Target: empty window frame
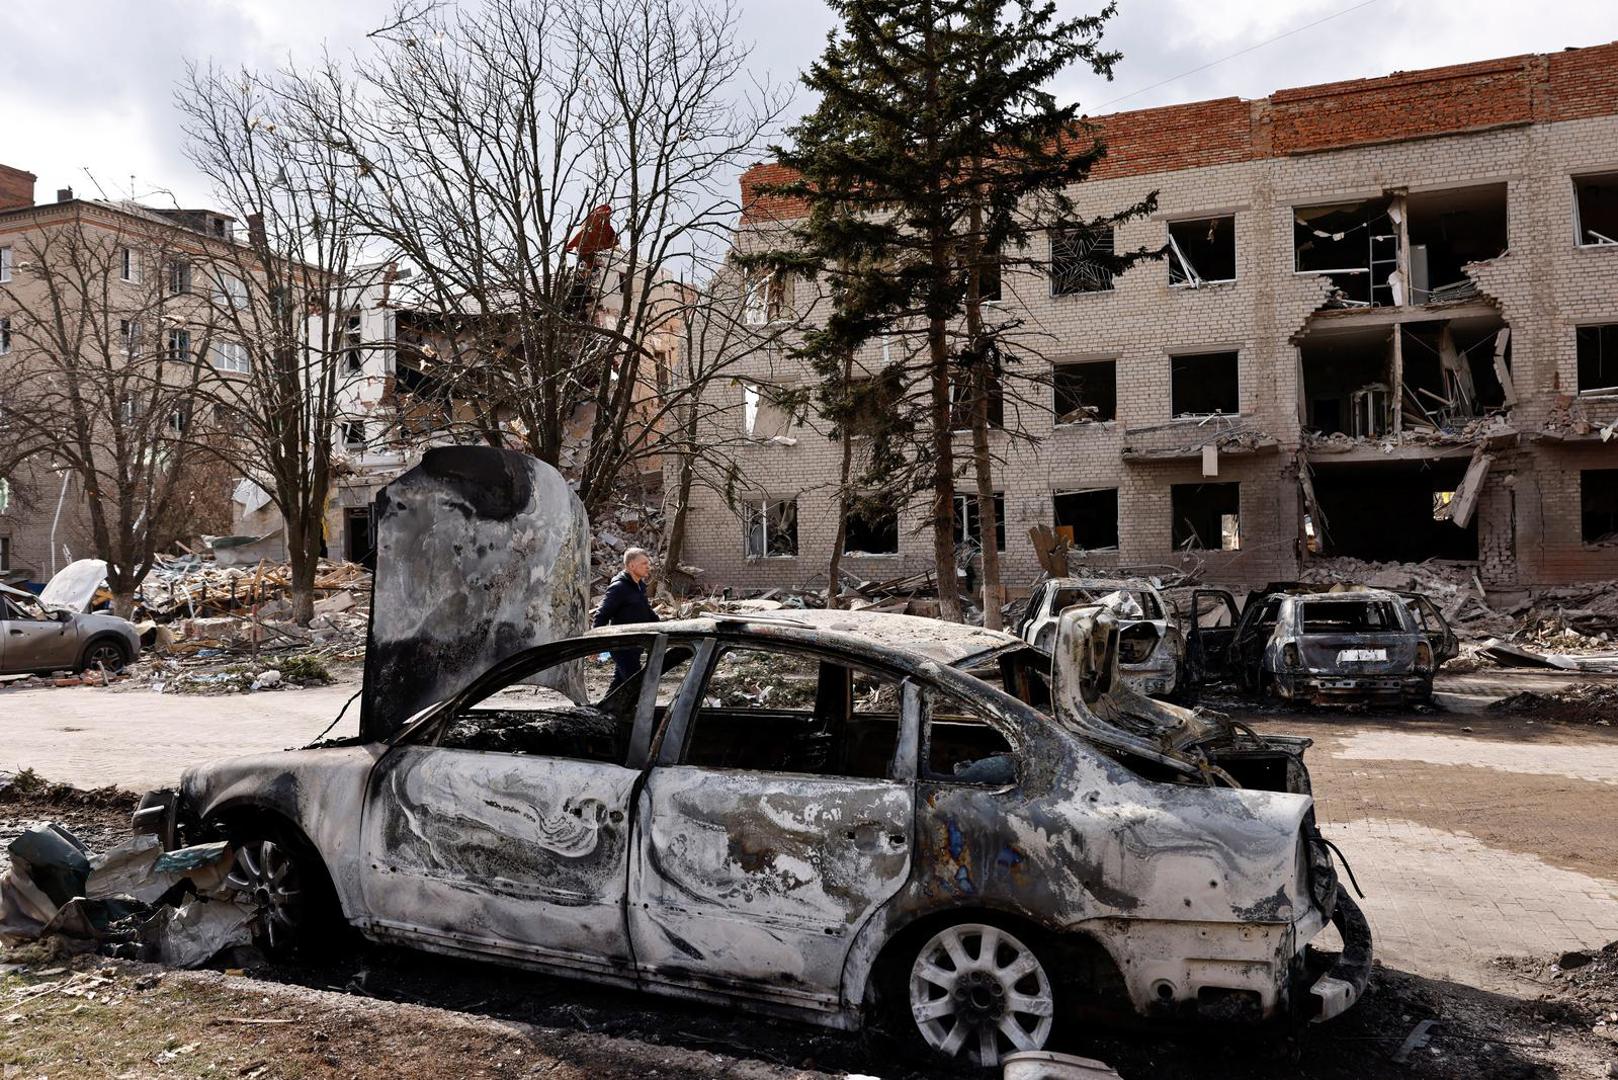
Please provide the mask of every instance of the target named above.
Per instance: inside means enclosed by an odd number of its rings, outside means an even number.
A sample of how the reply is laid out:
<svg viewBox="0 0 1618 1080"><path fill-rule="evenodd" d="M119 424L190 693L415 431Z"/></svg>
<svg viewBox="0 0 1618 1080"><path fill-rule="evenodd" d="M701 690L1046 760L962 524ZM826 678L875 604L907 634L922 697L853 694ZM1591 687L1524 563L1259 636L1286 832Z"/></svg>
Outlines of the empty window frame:
<svg viewBox="0 0 1618 1080"><path fill-rule="evenodd" d="M1175 550L1198 549L1235 551L1241 548L1239 517L1239 484L1234 482L1219 483L1171 484L1172 543Z"/></svg>
<svg viewBox="0 0 1618 1080"><path fill-rule="evenodd" d="M7 244L6 246L0 246L0 283L11 282L13 266L13 248Z"/></svg>
<svg viewBox="0 0 1618 1080"><path fill-rule="evenodd" d="M852 556L873 555L893 555L898 553L899 532L897 511L891 503L875 496L856 499L846 518L843 554Z"/></svg>
<svg viewBox="0 0 1618 1080"><path fill-rule="evenodd" d="M1410 246L1411 302L1419 305L1476 295L1478 285L1463 272L1467 264L1496 258L1506 251L1508 243L1508 185L1499 183L1413 193L1406 198L1407 230Z"/></svg>
<svg viewBox="0 0 1618 1080"><path fill-rule="evenodd" d="M134 283L140 281L140 270L138 253L133 247L125 246L120 249L119 256L119 269L120 279L125 282Z"/></svg>
<svg viewBox="0 0 1618 1080"><path fill-rule="evenodd" d="M1197 287L1204 284L1235 281L1236 277L1235 219L1233 215L1219 216L1170 222L1168 226L1169 247L1168 262L1170 284L1176 286Z"/></svg>
<svg viewBox="0 0 1618 1080"><path fill-rule="evenodd" d="M977 496L957 494L955 498L955 507L953 536L956 545L968 544L975 549L981 548L982 529ZM1006 524L1005 515L1005 500L1003 492L994 492L993 498L996 521L996 550L1002 553L1005 549Z"/></svg>
<svg viewBox="0 0 1618 1080"><path fill-rule="evenodd" d="M747 502L744 506L744 535L745 555L749 558L784 558L798 556L798 504L796 499L774 499L766 498Z"/></svg>
<svg viewBox="0 0 1618 1080"><path fill-rule="evenodd" d="M141 324L136 320L120 320L119 327L120 339L125 356L130 359L136 358L140 355L141 347Z"/></svg>
<svg viewBox="0 0 1618 1080"><path fill-rule="evenodd" d="M359 374L363 371L364 363L363 334L363 321L361 313L354 312L344 315L339 340L339 350L344 360L344 369L347 374Z"/></svg>
<svg viewBox="0 0 1618 1080"><path fill-rule="evenodd" d="M777 402L770 389L756 383L742 382L743 410L743 430L748 437L765 441L786 438L792 420L790 413Z"/></svg>
<svg viewBox="0 0 1618 1080"><path fill-rule="evenodd" d="M951 399L952 431L969 431L973 426L975 402L973 396L970 375L965 372L959 372L951 375ZM997 378L988 385L986 395L986 419L988 427L999 428L1004 427L1004 387Z"/></svg>
<svg viewBox="0 0 1618 1080"><path fill-rule="evenodd" d="M743 301L744 322L751 326L763 326L782 319L789 313L791 278L786 271L759 271L749 276Z"/></svg>
<svg viewBox="0 0 1618 1080"><path fill-rule="evenodd" d="M191 336L189 331L181 329L170 329L166 335L167 354L169 358L177 361L189 358L191 351Z"/></svg>
<svg viewBox="0 0 1618 1080"><path fill-rule="evenodd" d="M168 291L170 295L180 295L190 292L191 286L191 266L189 262L183 259L173 259L168 266Z"/></svg>
<svg viewBox="0 0 1618 1080"><path fill-rule="evenodd" d="M1618 245L1618 172L1573 177L1577 238L1580 246L1599 246Z"/></svg>
<svg viewBox="0 0 1618 1080"><path fill-rule="evenodd" d="M1051 292L1054 296L1111 291L1114 287L1115 269L1115 230L1111 227L1093 229L1082 226L1053 227L1049 232L1051 251L1049 275Z"/></svg>
<svg viewBox="0 0 1618 1080"><path fill-rule="evenodd" d="M1336 289L1328 306L1365 306L1390 304L1394 301L1388 276L1398 268L1398 230L1388 213L1390 202L1386 197L1359 203L1333 204L1294 208L1295 271L1302 273L1326 274Z"/></svg>
<svg viewBox="0 0 1618 1080"><path fill-rule="evenodd" d="M210 348L210 359L213 367L217 370L243 374L249 373L251 368L247 350L243 343L231 341L215 341Z"/></svg>
<svg viewBox="0 0 1618 1080"><path fill-rule="evenodd" d="M342 433L344 446L351 450L359 450L364 448L367 440L366 427L363 421L349 421L342 424Z"/></svg>
<svg viewBox="0 0 1618 1080"><path fill-rule="evenodd" d="M1201 416L1215 414L1233 415L1239 413L1238 352L1231 351L1177 356L1171 356L1171 403L1173 417Z"/></svg>
<svg viewBox="0 0 1618 1080"><path fill-rule="evenodd" d="M1118 491L1115 487L1053 493L1055 533L1074 549L1087 551L1117 549L1119 544Z"/></svg>
<svg viewBox="0 0 1618 1080"><path fill-rule="evenodd" d="M8 536L0 536L0 572L8 571L12 569L11 562L12 558L11 551L12 539Z"/></svg>
<svg viewBox="0 0 1618 1080"><path fill-rule="evenodd" d="M12 336L11 319L7 317L0 317L0 355L9 355L12 349Z"/></svg>
<svg viewBox="0 0 1618 1080"><path fill-rule="evenodd" d="M1098 360L1057 364L1053 370L1055 424L1060 425L1112 421L1116 416L1116 360Z"/></svg>
<svg viewBox="0 0 1618 1080"><path fill-rule="evenodd" d="M1581 501L1581 536L1584 543L1601 544L1618 542L1618 469L1581 470L1580 477Z"/></svg>
<svg viewBox="0 0 1618 1080"><path fill-rule="evenodd" d="M1584 326L1576 328L1577 384L1579 393L1618 392L1618 323Z"/></svg>

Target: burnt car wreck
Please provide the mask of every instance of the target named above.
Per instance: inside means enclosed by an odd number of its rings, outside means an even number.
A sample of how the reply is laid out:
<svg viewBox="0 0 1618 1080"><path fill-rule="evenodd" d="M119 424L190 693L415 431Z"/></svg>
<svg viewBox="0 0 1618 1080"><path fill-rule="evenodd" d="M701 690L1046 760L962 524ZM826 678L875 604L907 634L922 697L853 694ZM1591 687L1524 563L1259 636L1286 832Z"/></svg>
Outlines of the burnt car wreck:
<svg viewBox="0 0 1618 1080"><path fill-rule="evenodd" d="M371 938L748 1008L846 1029L878 1023L924 1050L985 1065L1046 1044L1055 1026L1081 1009L1243 1021L1331 1019L1353 1005L1370 978L1371 934L1355 903L1339 889L1331 850L1316 828L1302 739L1259 736L1216 715L1155 702L1129 689L1119 672L1118 617L1099 606L1062 612L1053 658L1009 634L899 615L829 611L773 613L570 632L571 603L552 608L554 639L493 657L494 643L461 649L432 673L430 700L369 709L358 738L189 769L176 790L147 796L136 823L171 844L225 838L239 850L235 879L256 904L264 944L286 951L344 921ZM580 679L582 663L605 650L634 648L644 659L638 675L610 690ZM742 665L768 665L772 690L759 701L729 692L726 673ZM480 531L488 520L452 493L478 470L412 480L444 485L441 501ZM528 515L572 512L559 495L518 500L504 521L526 530ZM1317 952L1311 944L1332 923L1345 946L1339 955ZM565 543L545 572L567 589ZM379 564L411 548L398 536ZM424 526L419 515L400 515L402 530Z"/></svg>
<svg viewBox="0 0 1618 1080"><path fill-rule="evenodd" d="M1457 653L1457 639L1434 604L1423 594L1361 587L1277 582L1249 594L1238 617L1232 594L1218 589L1193 592L1187 639L1188 666L1198 682L1233 677L1245 690L1262 692L1287 701L1320 705L1347 702L1422 703L1430 700L1437 668Z"/></svg>

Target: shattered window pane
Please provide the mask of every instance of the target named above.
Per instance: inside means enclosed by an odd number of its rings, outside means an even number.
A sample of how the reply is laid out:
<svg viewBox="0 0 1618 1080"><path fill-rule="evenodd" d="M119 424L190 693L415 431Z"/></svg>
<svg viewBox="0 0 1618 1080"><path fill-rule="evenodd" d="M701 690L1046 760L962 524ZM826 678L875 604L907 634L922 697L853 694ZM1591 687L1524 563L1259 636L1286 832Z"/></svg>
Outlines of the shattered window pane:
<svg viewBox="0 0 1618 1080"><path fill-rule="evenodd" d="M684 759L687 764L717 768L885 779L892 775L894 754L898 743L899 685L895 678L788 650L729 648L717 659L695 716Z"/></svg>
<svg viewBox="0 0 1618 1080"><path fill-rule="evenodd" d="M1403 628L1392 603L1388 601L1308 601L1303 604L1302 621L1304 633L1368 633L1397 631Z"/></svg>
<svg viewBox="0 0 1618 1080"><path fill-rule="evenodd" d="M767 499L747 504L744 509L745 523L746 556L750 558L769 557L793 557L798 554L797 499Z"/></svg>
<svg viewBox="0 0 1618 1080"><path fill-rule="evenodd" d="M1618 542L1618 468L1581 471L1581 535L1584 542L1598 544Z"/></svg>
<svg viewBox="0 0 1618 1080"><path fill-rule="evenodd" d="M1601 391L1618 391L1618 323L1577 327L1576 342L1578 387L1580 394Z"/></svg>
<svg viewBox="0 0 1618 1080"><path fill-rule="evenodd" d="M1170 245L1168 260L1171 284L1195 287L1209 283L1232 281L1236 279L1236 254L1234 228L1235 216L1226 216L1171 222L1168 226Z"/></svg>
<svg viewBox="0 0 1618 1080"><path fill-rule="evenodd" d="M927 779L1000 786L1015 783L1017 775L1017 763L1007 738L967 704L952 695L933 693L924 740L924 772Z"/></svg>
<svg viewBox="0 0 1618 1080"><path fill-rule="evenodd" d="M1051 294L1058 296L1092 292L1109 291L1114 288L1113 258L1114 250L1114 230L1110 227L1095 229L1077 226L1050 229L1051 256L1050 263Z"/></svg>

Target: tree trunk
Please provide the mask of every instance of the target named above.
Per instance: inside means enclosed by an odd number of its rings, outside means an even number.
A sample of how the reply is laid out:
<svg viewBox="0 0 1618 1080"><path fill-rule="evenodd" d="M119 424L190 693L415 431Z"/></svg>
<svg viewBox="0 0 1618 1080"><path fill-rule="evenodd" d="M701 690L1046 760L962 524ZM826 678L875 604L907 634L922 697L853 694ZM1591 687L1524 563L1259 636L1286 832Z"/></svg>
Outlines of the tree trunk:
<svg viewBox="0 0 1618 1080"><path fill-rule="evenodd" d="M123 591L113 589L111 602L112 608L112 614L125 619L132 619L135 603L135 593L133 587Z"/></svg>
<svg viewBox="0 0 1618 1080"><path fill-rule="evenodd" d="M956 576L957 567L954 534L954 476L949 369L943 323L935 320L929 331L929 345L932 374L932 405L934 490L932 508L932 518L937 584L941 618L957 622L964 620Z"/></svg>
<svg viewBox="0 0 1618 1080"><path fill-rule="evenodd" d="M987 363L983 362L974 373L974 408L972 438L979 521L982 582L983 627L997 631L1003 627L1001 608L1004 602L997 545L998 519L994 497L988 429L989 376Z"/></svg>
<svg viewBox="0 0 1618 1080"><path fill-rule="evenodd" d="M970 244L971 266L966 309L969 349L977 361L973 370L972 448L978 504L982 579L983 627L995 630L1003 629L1001 608L1004 600L996 538L999 527L993 488L992 468L988 432L989 397L992 386L990 361L993 354L984 331L982 312L982 273L983 253L978 241L983 227L981 202L974 202L970 215Z"/></svg>
<svg viewBox="0 0 1618 1080"><path fill-rule="evenodd" d="M847 523L850 503L849 487L853 454L852 436L845 427L841 437L842 453L836 504L836 525L833 544L828 564L828 581L826 597L826 606L833 609L842 607L840 579L841 566L846 540Z"/></svg>
<svg viewBox="0 0 1618 1080"><path fill-rule="evenodd" d="M321 520L305 516L299 522L286 521L290 570L290 618L297 626L307 626L313 617L314 583L317 575L320 547Z"/></svg>
<svg viewBox="0 0 1618 1080"><path fill-rule="evenodd" d="M679 456L680 464L676 488L674 514L665 536L662 573L658 574L658 590L672 597L676 595L672 583L679 571L694 475L695 454L687 449L681 451Z"/></svg>

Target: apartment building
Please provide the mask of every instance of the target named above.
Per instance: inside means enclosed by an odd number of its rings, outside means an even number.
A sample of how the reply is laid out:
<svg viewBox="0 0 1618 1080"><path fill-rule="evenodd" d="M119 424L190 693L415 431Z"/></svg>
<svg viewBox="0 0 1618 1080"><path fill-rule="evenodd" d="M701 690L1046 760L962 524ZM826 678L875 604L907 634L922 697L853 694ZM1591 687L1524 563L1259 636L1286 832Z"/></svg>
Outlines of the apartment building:
<svg viewBox="0 0 1618 1080"><path fill-rule="evenodd" d="M83 358L123 363L162 353L168 358L193 357L228 377L244 362L241 346L212 331L210 294L226 285L202 268L209 254L232 241L236 224L230 216L203 209L160 209L129 202L76 198L71 188L58 189L54 201L35 203L35 174L0 163L0 440L17 440L20 424L4 415L4 407L27 408L30 380L38 377L50 334L26 332L24 311L53 312L53 304L94 306L83 327L104 319L109 356L100 355L101 342L85 339ZM115 494L86 492L81 475L53 468L36 457L0 477L0 577L43 581L68 561L96 555L86 500ZM53 293L37 260L55 262L57 284ZM166 419L178 433L192 421L188 411ZM62 324L77 326L81 311L63 312ZM82 397L93 400L96 392L81 386ZM133 394L121 408L139 407Z"/></svg>
<svg viewBox="0 0 1618 1080"><path fill-rule="evenodd" d="M1043 338L1038 368L1009 375L994 445L1002 504L1004 582L1014 593L1039 575L1029 528L1052 525L1092 567L1202 564L1210 580L1255 582L1293 577L1303 565L1335 557L1411 561L1436 558L1474 563L1484 585L1516 586L1618 577L1618 43L1275 92L1262 100L1221 99L1099 117L1109 154L1073 194L1079 221L1159 192L1157 214L1093 239L1057 226L1034 242L1049 245L1049 272L1005 270L1000 304ZM760 405L759 385L805 383L809 376L779 352L750 359L740 378L711 388L713 434L753 436L736 454L734 504L716 481L695 492L683 560L705 569L704 584L752 589L822 585L835 529L835 486L841 450L817 419L798 425ZM844 567L859 578L889 579L930 567L932 542L920 503L852 527ZM755 248L804 208L754 190L784 173L768 162L745 173L738 248ZM1088 242L1166 250L1166 257L1109 277L1081 258ZM814 303L810 283L795 281L764 301L763 321ZM960 485L957 532L975 532L970 480ZM879 367L875 345L860 363Z"/></svg>

